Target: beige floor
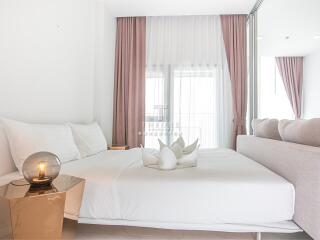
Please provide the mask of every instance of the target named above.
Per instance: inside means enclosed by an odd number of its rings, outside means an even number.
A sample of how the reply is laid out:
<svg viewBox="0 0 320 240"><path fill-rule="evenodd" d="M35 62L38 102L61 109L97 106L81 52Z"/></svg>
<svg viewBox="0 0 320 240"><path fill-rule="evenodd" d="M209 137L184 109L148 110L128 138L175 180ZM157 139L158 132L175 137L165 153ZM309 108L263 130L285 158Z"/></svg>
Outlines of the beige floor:
<svg viewBox="0 0 320 240"><path fill-rule="evenodd" d="M106 226L94 225L78 224L75 222L67 220L64 224L63 239L65 240L69 239L84 240L98 240L102 239L113 240L255 240L254 234L246 233L236 234L238 233L223 233L215 232L193 231L182 231L166 230L142 228L118 226ZM262 240L313 240L304 233L298 233L296 234L262 234Z"/></svg>

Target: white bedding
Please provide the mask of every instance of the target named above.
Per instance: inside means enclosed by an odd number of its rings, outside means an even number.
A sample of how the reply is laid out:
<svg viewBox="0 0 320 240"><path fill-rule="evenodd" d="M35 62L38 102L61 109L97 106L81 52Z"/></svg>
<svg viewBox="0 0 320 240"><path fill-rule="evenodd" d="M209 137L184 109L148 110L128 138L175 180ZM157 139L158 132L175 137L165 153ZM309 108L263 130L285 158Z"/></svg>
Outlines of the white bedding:
<svg viewBox="0 0 320 240"><path fill-rule="evenodd" d="M186 225L191 225L198 229L202 226L209 230L210 226L219 226L219 224L231 224L243 226L252 225L267 226L285 222L292 219L294 212L294 205L295 193L293 185L261 165L233 151L224 149L202 150L199 154L198 167L182 169L171 171L161 171L144 167L141 160L140 149L134 149L127 151L106 151L92 157L64 164L62 169L62 173L81 177L86 179L86 184L79 222L86 223L111 224L158 227L179 229Z"/></svg>
<svg viewBox="0 0 320 240"><path fill-rule="evenodd" d="M252 231L261 232L293 232L301 230L291 221L294 213L295 190L292 184L259 164L233 151L224 149L206 150L199 150L198 166L193 168L186 168L170 171L164 171L143 167L139 148L126 151L106 151L91 157L67 163L62 166L61 173L85 178L86 182L79 222L84 223L114 225L123 225L177 229L248 232Z"/></svg>

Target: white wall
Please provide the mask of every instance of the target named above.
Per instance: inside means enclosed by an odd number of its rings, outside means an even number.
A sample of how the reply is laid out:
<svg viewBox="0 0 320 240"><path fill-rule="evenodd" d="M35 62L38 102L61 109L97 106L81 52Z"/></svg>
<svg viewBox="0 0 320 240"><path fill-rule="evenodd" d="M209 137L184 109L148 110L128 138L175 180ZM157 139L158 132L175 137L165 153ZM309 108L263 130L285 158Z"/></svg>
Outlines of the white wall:
<svg viewBox="0 0 320 240"><path fill-rule="evenodd" d="M0 0L0 7L0 115L32 121L85 121L93 119L93 87L92 82L94 75L93 67L94 51L94 37L93 33L94 22L92 5L89 0L6 0Z"/></svg>
<svg viewBox="0 0 320 240"><path fill-rule="evenodd" d="M309 55L304 58L304 69L303 92L303 118L310 119L308 118L320 117L320 60L320 48L319 50Z"/></svg>
<svg viewBox="0 0 320 240"><path fill-rule="evenodd" d="M112 141L112 129L113 107L113 94L114 70L115 48L116 24L116 18L112 16L106 8L103 2L98 1L96 5L96 35L95 62L96 60L95 69L95 119L97 119L101 126L107 138L107 142L110 144Z"/></svg>
<svg viewBox="0 0 320 240"><path fill-rule="evenodd" d="M112 114L113 66L114 57L115 19L108 15L103 4L96 0L0 0L0 116L8 117L33 122L62 122L66 121L83 122L89 122L96 118L101 123L109 142L111 138Z"/></svg>

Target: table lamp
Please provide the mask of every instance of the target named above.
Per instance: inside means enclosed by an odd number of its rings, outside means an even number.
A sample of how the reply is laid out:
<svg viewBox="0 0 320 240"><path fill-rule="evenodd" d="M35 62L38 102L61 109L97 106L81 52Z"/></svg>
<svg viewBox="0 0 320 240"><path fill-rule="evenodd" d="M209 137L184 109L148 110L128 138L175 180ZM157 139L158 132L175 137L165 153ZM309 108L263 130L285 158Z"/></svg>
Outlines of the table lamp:
<svg viewBox="0 0 320 240"><path fill-rule="evenodd" d="M55 154L48 152L39 152L31 155L27 158L23 164L22 168L22 172L24 177L26 181L30 183L30 189L41 189L51 187L52 182L59 174L61 166L59 158Z"/></svg>

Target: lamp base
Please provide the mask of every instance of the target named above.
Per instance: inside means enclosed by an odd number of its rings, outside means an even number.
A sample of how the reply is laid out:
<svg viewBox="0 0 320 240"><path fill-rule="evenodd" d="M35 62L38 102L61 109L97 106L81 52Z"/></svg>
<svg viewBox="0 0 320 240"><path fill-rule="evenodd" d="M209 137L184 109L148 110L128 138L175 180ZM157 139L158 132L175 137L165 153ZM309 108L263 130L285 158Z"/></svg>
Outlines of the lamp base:
<svg viewBox="0 0 320 240"><path fill-rule="evenodd" d="M49 194L58 192L58 190L53 186L55 185L49 184L51 185L43 186L30 186L29 190L26 192L25 196L35 196L45 194Z"/></svg>
<svg viewBox="0 0 320 240"><path fill-rule="evenodd" d="M44 177L46 178L36 178L32 179L32 182L30 184L30 188L31 192L33 190L46 190L52 188L52 179L50 178Z"/></svg>

